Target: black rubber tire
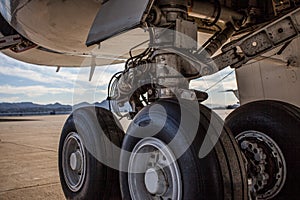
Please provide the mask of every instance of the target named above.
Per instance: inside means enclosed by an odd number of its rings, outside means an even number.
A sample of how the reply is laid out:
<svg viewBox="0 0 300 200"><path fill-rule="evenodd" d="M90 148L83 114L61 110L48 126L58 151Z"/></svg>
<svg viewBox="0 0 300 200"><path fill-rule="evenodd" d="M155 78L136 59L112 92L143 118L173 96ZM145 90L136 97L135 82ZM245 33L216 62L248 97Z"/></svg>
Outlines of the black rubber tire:
<svg viewBox="0 0 300 200"><path fill-rule="evenodd" d="M233 136L231 134L228 129L224 128L218 141L211 152L205 157L200 159L198 155L201 146L208 129L210 123L210 119L214 118L215 123L212 130L219 125L223 126L223 122L218 116L205 106L200 105L200 118L198 131L190 147L177 159L178 166L181 172L182 186L182 199L186 200L205 199L210 199L214 200L221 199L233 199L240 200L247 199L247 185L245 168L241 154ZM164 126L156 135L152 136L161 140L166 144L170 144L170 141L174 138L180 123L180 106L176 101L168 100L165 100L154 103L163 106L167 114L166 122ZM148 123L156 124L162 119L160 118L150 120L148 112L152 105L145 108L135 117L126 134L123 142L122 149L131 152L135 146L142 138L135 137L135 130L133 124L143 126ZM131 200L128 182L128 173L120 172L121 191L123 200ZM186 126L181 132L180 137L173 146L169 146L172 151L176 154L177 150L181 148L189 135L189 130ZM120 164L124 167L128 167L129 158L121 154ZM192 114L195 110L188 110Z"/></svg>
<svg viewBox="0 0 300 200"><path fill-rule="evenodd" d="M226 124L231 130L235 137L242 132L252 130L264 133L275 141L281 150L285 159L287 168L287 175L285 184L281 190L273 199L299 199L300 193L300 171L299 173L300 165L300 136L299 132L300 128L300 109L293 105L284 102L268 100L258 101L249 103L242 106L233 111L226 119Z"/></svg>
<svg viewBox="0 0 300 200"><path fill-rule="evenodd" d="M105 145L101 139L104 133L116 146L122 147L121 146L124 134L120 127L116 122L112 113L104 108L94 107L86 107L75 110L69 117L63 127L59 144L59 172L62 189L67 199L86 199L90 200L97 199L113 199L120 200L121 196L119 184L119 172L116 170L106 166L97 160L98 156L105 156L109 159L119 159L119 155L114 156L110 155L100 155L99 147L104 146L107 153L111 150ZM83 138L86 155L86 172L85 181L79 191L75 192L69 189L64 177L62 162L62 151L64 142L67 136L71 132L76 132Z"/></svg>

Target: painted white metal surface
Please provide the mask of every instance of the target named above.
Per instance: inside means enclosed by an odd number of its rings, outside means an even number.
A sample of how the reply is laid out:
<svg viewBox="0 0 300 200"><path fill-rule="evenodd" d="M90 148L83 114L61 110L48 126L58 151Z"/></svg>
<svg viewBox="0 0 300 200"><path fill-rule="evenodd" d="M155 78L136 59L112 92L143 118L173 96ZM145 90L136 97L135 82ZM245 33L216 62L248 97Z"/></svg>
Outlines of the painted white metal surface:
<svg viewBox="0 0 300 200"><path fill-rule="evenodd" d="M284 101L295 105L299 107L300 105L300 48L299 50L300 43L300 39L296 39L290 43L280 56L273 56L277 51L270 52L266 57L259 58L256 60L250 61L247 64L236 70L236 74L241 104L244 104L252 101L259 100L264 100L268 99Z"/></svg>

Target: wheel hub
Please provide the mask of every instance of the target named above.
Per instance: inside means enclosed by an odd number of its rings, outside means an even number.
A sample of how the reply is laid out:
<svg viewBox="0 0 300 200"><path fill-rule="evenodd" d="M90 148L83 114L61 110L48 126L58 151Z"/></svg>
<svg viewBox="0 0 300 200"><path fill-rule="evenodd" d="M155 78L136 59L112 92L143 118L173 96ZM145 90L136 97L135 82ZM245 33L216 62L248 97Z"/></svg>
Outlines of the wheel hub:
<svg viewBox="0 0 300 200"><path fill-rule="evenodd" d="M82 154L81 152L77 150L77 151L71 154L70 157L70 166L73 171L77 171L81 170L82 166Z"/></svg>
<svg viewBox="0 0 300 200"><path fill-rule="evenodd" d="M270 199L277 195L280 191L285 183L286 175L287 170L285 160L283 154L281 150L274 140L265 134L257 131L245 131L236 136L236 138L239 144L241 149L245 156L247 161L247 166L249 189L251 195L258 199Z"/></svg>
<svg viewBox="0 0 300 200"><path fill-rule="evenodd" d="M86 173L86 159L85 152L82 140L78 133L74 132L70 132L65 139L62 151L62 165L65 182L71 191L76 192L80 190L84 182Z"/></svg>
<svg viewBox="0 0 300 200"><path fill-rule="evenodd" d="M162 170L153 168L151 168L147 170L145 174L145 180L144 180L146 188L148 191L148 192L152 194L163 195L167 189L167 184L166 179Z"/></svg>
<svg viewBox="0 0 300 200"><path fill-rule="evenodd" d="M137 143L132 152L129 160L128 169L128 183L131 197L133 200L148 199L170 199L177 200L181 199L182 191L181 174L179 168L177 164L176 159L171 150L160 140L156 138L150 137L142 139L139 143Z"/></svg>
<svg viewBox="0 0 300 200"><path fill-rule="evenodd" d="M252 190L258 191L263 189L268 183L269 175L265 170L266 170L266 163L267 165L266 157L267 157L262 148L259 148L257 144L247 141L243 141L240 145L242 150L245 152L246 151L251 154L252 154L252 159L249 160L250 172L252 179L251 184L253 188Z"/></svg>

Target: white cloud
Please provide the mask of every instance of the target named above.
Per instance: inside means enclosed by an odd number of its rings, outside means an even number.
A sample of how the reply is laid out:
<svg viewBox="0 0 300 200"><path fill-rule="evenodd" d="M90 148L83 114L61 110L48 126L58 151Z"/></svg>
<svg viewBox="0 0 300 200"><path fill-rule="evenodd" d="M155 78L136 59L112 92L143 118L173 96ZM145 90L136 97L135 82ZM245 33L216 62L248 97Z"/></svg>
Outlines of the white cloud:
<svg viewBox="0 0 300 200"><path fill-rule="evenodd" d="M73 93L73 89L65 88L56 88L41 86L15 86L7 85L3 85L1 86L0 87L0 94L13 95L25 95L29 97L36 97L44 95L50 95L57 94L68 93L72 94Z"/></svg>
<svg viewBox="0 0 300 200"><path fill-rule="evenodd" d="M0 102L16 102L21 100L20 97L14 97L16 96L12 97L6 97L2 98L4 97L0 97Z"/></svg>
<svg viewBox="0 0 300 200"><path fill-rule="evenodd" d="M51 69L52 73L48 68L48 73L40 73L40 72L33 69L24 69L17 67L15 67L1 66L1 70L0 73L4 75L12 76L16 77L25 78L30 80L39 82L44 83L71 83L76 79L77 75L66 72L60 74L55 72L55 68Z"/></svg>
<svg viewBox="0 0 300 200"><path fill-rule="evenodd" d="M63 68L59 71L61 72L56 73L56 68L54 67L43 66L30 64L19 61L11 58L0 53L0 74L5 75L16 77L25 78L30 80L39 82L44 83L71 83L75 80L76 80L78 69L70 68Z"/></svg>
<svg viewBox="0 0 300 200"><path fill-rule="evenodd" d="M47 99L52 102L53 101L69 102L73 99L92 102L99 101L106 98L108 82L114 73L123 69L123 64L97 67L94 74L92 81L89 82L90 68L86 67L80 68L61 68L57 74L55 67L41 66L24 63L8 57L0 53L0 77L6 77L11 79L9 83L2 82L0 86L0 101L6 102L25 101L42 102L47 103Z"/></svg>
<svg viewBox="0 0 300 200"><path fill-rule="evenodd" d="M90 68L80 68L80 72L79 70L78 75L76 78L75 84L75 88L78 87L102 87L108 85L109 81L115 72L123 70L123 65L122 65L118 64L120 65L105 66L97 67L94 73L93 77L91 81L88 80L90 75Z"/></svg>
<svg viewBox="0 0 300 200"><path fill-rule="evenodd" d="M92 81L90 83L89 80L90 72L91 68L87 67L77 68L61 68L57 74L55 67L43 66L34 65L21 62L10 58L0 53L0 74L8 76L18 77L42 83L46 83L51 84L55 87L55 84L63 83L83 85L88 86L99 87L107 85L110 79L115 72L122 70L124 65L120 64L108 66L101 66L96 68Z"/></svg>

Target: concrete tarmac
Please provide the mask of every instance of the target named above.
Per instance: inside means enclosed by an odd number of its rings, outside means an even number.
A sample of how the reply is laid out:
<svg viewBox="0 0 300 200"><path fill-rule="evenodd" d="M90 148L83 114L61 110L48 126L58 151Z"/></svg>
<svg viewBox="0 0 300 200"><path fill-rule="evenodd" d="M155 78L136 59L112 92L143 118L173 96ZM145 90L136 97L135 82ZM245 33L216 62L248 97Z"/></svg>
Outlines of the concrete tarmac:
<svg viewBox="0 0 300 200"><path fill-rule="evenodd" d="M0 199L3 200L17 199L15 200L26 199L39 199L43 200L64 199L64 196L60 186L58 171L58 166L57 162L58 158L58 144L61 130L68 115L58 115L56 116L42 116L20 117L1 117L0 120Z"/></svg>

